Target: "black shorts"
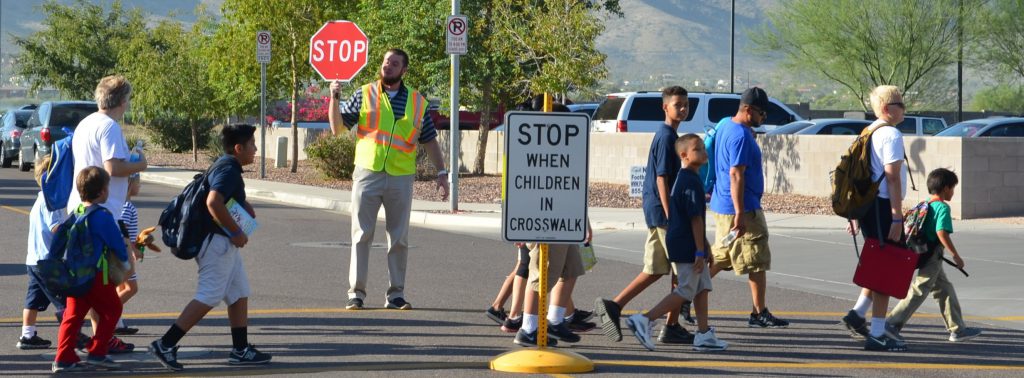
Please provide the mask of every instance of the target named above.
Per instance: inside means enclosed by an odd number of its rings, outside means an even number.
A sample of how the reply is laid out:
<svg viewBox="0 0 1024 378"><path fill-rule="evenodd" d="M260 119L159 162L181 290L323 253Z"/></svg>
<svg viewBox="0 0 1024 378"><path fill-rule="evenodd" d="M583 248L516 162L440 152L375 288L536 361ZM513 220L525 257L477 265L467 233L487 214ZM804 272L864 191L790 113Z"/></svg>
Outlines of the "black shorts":
<svg viewBox="0 0 1024 378"><path fill-rule="evenodd" d="M65 298L55 294L46 289L42 279L34 266L27 266L28 286L25 301L25 309L29 309L39 311L45 311L52 302L58 315L58 319L62 318L62 314L65 308L66 300Z"/></svg>
<svg viewBox="0 0 1024 378"><path fill-rule="evenodd" d="M892 223L891 205L891 201L885 198L877 197L874 204L870 206L867 213L861 218L858 221L863 237L878 240L887 236Z"/></svg>
<svg viewBox="0 0 1024 378"><path fill-rule="evenodd" d="M528 279L529 275L530 256L529 255L530 250L524 245L518 248L519 256L518 263L516 271L516 275L525 279Z"/></svg>

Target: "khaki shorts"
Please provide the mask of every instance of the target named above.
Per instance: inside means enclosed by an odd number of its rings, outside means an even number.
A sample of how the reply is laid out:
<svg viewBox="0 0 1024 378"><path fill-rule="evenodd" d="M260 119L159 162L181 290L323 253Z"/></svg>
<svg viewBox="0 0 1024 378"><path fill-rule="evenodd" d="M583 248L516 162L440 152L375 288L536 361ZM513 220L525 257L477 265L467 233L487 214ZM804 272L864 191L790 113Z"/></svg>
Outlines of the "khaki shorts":
<svg viewBox="0 0 1024 378"><path fill-rule="evenodd" d="M643 272L649 275L665 275L671 273L672 268L668 258L668 254L665 240L666 240L667 227L653 227L648 229L648 234L645 246Z"/></svg>
<svg viewBox="0 0 1024 378"><path fill-rule="evenodd" d="M704 268L700 274L693 273L694 263L672 263L674 269L677 275L678 283L673 292L685 299L692 302L697 294L703 291L712 291L712 284L708 266Z"/></svg>
<svg viewBox="0 0 1024 378"><path fill-rule="evenodd" d="M548 244L548 265L547 288L549 291L559 279L563 280L572 279L584 275L585 273L579 251L579 244ZM528 286L530 290L538 291L539 285L539 275L538 264L539 244L535 243L528 243L527 246L530 250L529 255L529 269Z"/></svg>
<svg viewBox="0 0 1024 378"><path fill-rule="evenodd" d="M213 308L221 301L230 306L240 299L249 297L251 292L242 258L238 248L231 244L229 239L225 236L220 234L214 234L206 240L195 260L199 269L197 289L193 299Z"/></svg>
<svg viewBox="0 0 1024 378"><path fill-rule="evenodd" d="M768 240L767 224L762 210L755 210L741 214L745 218L746 232L728 247L723 247L720 242L729 232L733 225L735 215L713 213L716 227L716 235L711 250L713 257L713 265L721 269L733 268L736 275L765 271L770 270L771 256Z"/></svg>

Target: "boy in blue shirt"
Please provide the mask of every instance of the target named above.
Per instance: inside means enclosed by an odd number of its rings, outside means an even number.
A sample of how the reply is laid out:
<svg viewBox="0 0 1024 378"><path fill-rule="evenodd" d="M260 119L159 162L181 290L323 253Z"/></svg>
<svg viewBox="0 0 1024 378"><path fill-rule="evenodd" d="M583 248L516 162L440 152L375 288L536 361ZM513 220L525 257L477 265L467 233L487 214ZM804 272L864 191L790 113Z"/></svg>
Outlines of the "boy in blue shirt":
<svg viewBox="0 0 1024 378"><path fill-rule="evenodd" d="M662 91L663 107L665 114L665 124L657 130L651 144L643 190L643 209L648 230L648 234L645 246L643 270L612 301L600 297L595 300L595 314L599 318L604 334L614 341L621 341L622 335L619 321L622 310L630 301L663 276L673 273L671 267L665 245L666 233L670 215L668 209L670 190L680 169L680 159L675 150L675 143L678 139L677 130L680 123L686 119L689 111L688 91L679 86L671 86ZM690 343L694 337L678 323L679 307L668 313L668 320L659 337L659 341L665 343Z"/></svg>
<svg viewBox="0 0 1024 378"><path fill-rule="evenodd" d="M959 179L955 173L947 169L940 168L928 173L927 188L931 195L928 212L920 231L925 238L931 252L921 256L925 261L919 270L905 298L899 302L888 316L888 323L898 332L909 320L930 293L936 300L949 333L949 341L956 342L963 341L980 335L982 331L977 328L967 327L964 321L958 299L952 283L944 273L942 257L944 250L949 251L958 268L962 269L966 265L952 242L950 235L953 231L950 207L946 202L952 199Z"/></svg>
<svg viewBox="0 0 1024 378"><path fill-rule="evenodd" d="M122 312L122 305L116 291L117 284L108 278L107 267L113 264L127 264L128 260L126 245L119 228L112 214L103 207L87 216L88 230L92 239L94 260L83 262L98 266L92 287L84 295L67 297L67 304L58 335L58 349L52 368L53 373L79 371L93 367L112 369L121 367L108 356L110 345L116 323ZM86 209L108 201L110 176L103 168L89 166L80 171L76 179L76 187L81 201L75 214L86 214ZM88 348L88 356L83 366L75 351L79 332L86 315L91 310L95 311L97 323L94 336ZM69 261L76 250L68 249ZM106 259L106 264L101 264L102 259Z"/></svg>
<svg viewBox="0 0 1024 378"><path fill-rule="evenodd" d="M676 140L675 149L683 162L672 188L669 204L669 219L666 242L668 256L678 277L678 284L673 292L664 297L656 306L645 314L639 313L627 318L626 323L640 343L649 350L656 350L650 336L654 320L678 308L685 301L692 301L697 316L698 330L694 336L693 349L698 351L725 350L729 344L717 339L714 328L708 326L708 294L712 289L707 250L710 245L705 236L705 197L702 183L698 173L699 167L707 162L708 156L701 138L695 134L687 134Z"/></svg>
<svg viewBox="0 0 1024 378"><path fill-rule="evenodd" d="M246 199L242 166L252 164L257 150L254 137L255 127L243 124L226 125L221 132L221 140L226 154L218 159L209 169L206 179L209 183L210 190L205 202L210 216L219 226L214 225L211 229L211 236L207 237L196 259L199 269L196 294L169 329L162 337L151 342L148 351L158 359L163 366L173 371L183 370L183 365L177 361L178 343L190 329L221 301L228 305L228 315L233 347L228 356L228 363L234 365L266 364L270 362L271 356L258 350L248 342L247 334L248 314L247 300L251 292L240 250L248 243L248 236L228 212L226 203L233 199L255 218L255 211Z"/></svg>

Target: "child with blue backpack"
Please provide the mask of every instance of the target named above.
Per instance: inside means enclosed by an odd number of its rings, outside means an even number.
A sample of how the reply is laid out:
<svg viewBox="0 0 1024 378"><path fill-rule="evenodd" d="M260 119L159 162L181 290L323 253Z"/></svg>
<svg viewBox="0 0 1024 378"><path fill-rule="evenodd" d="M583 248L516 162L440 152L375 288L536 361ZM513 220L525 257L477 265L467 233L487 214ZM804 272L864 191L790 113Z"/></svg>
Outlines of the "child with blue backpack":
<svg viewBox="0 0 1024 378"><path fill-rule="evenodd" d="M28 275L28 285L23 313L22 335L17 344L18 349L45 349L51 347L51 342L38 336L35 325L38 312L45 311L52 303L59 323L62 319L65 308L64 299L60 297L47 288L42 278L36 268L37 261L43 259L49 251L48 246L53 238L54 234L53 230L63 222L67 214L65 208L60 208L53 211L48 210L41 190L30 212L29 230L26 263ZM44 155L35 165L35 177L38 184L42 177L49 167L50 159L49 155Z"/></svg>
<svg viewBox="0 0 1024 378"><path fill-rule="evenodd" d="M73 261L84 265L70 267L76 271L87 266L96 267L91 288L82 295L68 295L67 305L58 336L58 350L51 370L56 373L79 371L97 367L109 369L121 368L108 355L109 344L117 321L121 314L122 305L116 291L117 283L108 277L108 267L114 264L126 264L128 260L127 249L117 224L112 214L98 205L106 201L109 194L110 175L101 168L91 166L83 169L76 178L76 186L82 202L73 213L76 218L83 217L91 245L68 245L65 258L69 262ZM95 311L98 324L88 349L88 356L83 366L75 351L80 328L90 309ZM82 249L91 247L91 253Z"/></svg>

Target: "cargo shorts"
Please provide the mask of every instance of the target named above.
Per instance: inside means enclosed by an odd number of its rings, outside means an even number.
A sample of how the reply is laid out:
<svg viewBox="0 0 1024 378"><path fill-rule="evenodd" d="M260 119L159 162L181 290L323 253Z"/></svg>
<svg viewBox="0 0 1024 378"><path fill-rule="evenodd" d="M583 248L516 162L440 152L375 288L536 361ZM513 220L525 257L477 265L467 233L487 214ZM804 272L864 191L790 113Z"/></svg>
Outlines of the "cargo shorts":
<svg viewBox="0 0 1024 378"><path fill-rule="evenodd" d="M770 270L771 254L768 241L769 237L766 220L763 211L759 209L742 213L740 216L745 217L746 232L729 246L722 246L721 241L729 232L732 227L736 215L713 213L716 227L716 235L711 250L713 257L713 266L723 270L733 269L736 275L741 275Z"/></svg>

